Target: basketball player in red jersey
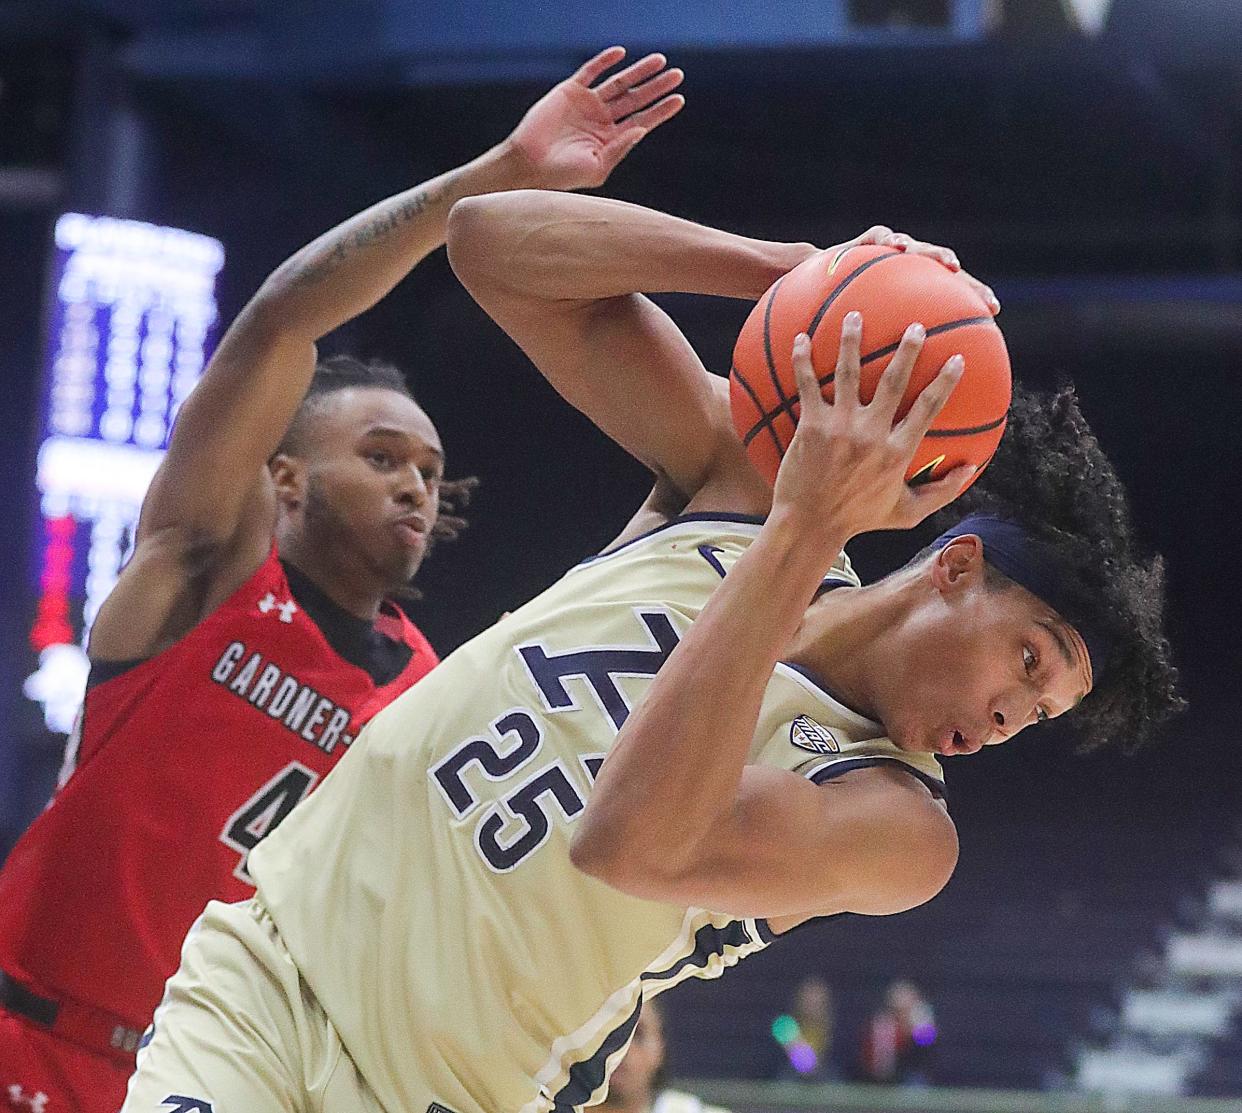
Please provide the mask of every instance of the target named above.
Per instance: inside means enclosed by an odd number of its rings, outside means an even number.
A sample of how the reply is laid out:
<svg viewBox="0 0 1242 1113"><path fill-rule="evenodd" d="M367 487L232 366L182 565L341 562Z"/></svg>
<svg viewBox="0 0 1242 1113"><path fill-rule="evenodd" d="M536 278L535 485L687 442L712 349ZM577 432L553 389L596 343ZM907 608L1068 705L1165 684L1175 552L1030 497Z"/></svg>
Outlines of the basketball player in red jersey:
<svg viewBox="0 0 1242 1113"><path fill-rule="evenodd" d="M532 107L507 140L472 162L358 214L295 254L271 275L225 335L200 384L181 410L172 443L143 504L134 553L93 626L90 686L57 795L16 846L0 874L0 1108L33 1113L113 1113L123 1102L137 1040L178 961L181 939L208 899L239 900L251 895L246 855L332 767L370 716L437 663L431 647L389 598L409 583L434 536L451 535L459 520L440 516L444 454L435 428L393 369L338 359L317 366L315 341L379 301L419 261L443 243L448 211L461 197L526 186L568 189L599 185L642 137L681 109L680 74L655 53L604 79L625 53L613 47L596 56Z"/></svg>

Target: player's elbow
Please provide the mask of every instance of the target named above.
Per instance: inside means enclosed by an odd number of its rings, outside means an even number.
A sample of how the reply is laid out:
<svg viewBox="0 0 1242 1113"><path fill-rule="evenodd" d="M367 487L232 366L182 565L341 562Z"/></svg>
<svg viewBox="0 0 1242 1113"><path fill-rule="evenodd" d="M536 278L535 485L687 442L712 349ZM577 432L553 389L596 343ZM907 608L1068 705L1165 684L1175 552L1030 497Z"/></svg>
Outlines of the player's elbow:
<svg viewBox="0 0 1242 1113"><path fill-rule="evenodd" d="M570 862L579 871L615 887L625 871L626 856L622 851L624 844L623 836L609 828L608 824L595 820L589 810L577 826L570 841Z"/></svg>
<svg viewBox="0 0 1242 1113"><path fill-rule="evenodd" d="M521 215L528 205L522 194L529 191L513 191L468 197L457 201L450 210L446 231L446 242L449 261L457 277L469 288L471 284L489 280L503 272L504 262L511 253L510 243Z"/></svg>
<svg viewBox="0 0 1242 1113"><path fill-rule="evenodd" d="M633 835L587 815L577 828L570 841L570 861L576 869L627 895L652 900L670 900L669 888L664 879L668 872L669 860L651 852Z"/></svg>
<svg viewBox="0 0 1242 1113"><path fill-rule="evenodd" d="M571 864L579 871L615 887L613 879L618 872L620 855L616 854L616 843L598 829L599 825L580 823L571 838L569 853Z"/></svg>
<svg viewBox="0 0 1242 1113"><path fill-rule="evenodd" d="M462 268L478 261L483 254L481 249L489 234L494 234L496 202L490 194L463 198L454 203L450 210L446 225L445 241L449 260L455 272L460 273Z"/></svg>
<svg viewBox="0 0 1242 1113"><path fill-rule="evenodd" d="M644 859L641 855L618 851L617 847L605 847L592 840L576 839L571 843L570 856L572 864L581 872L628 896L654 901L671 902L677 899L676 888L664 882L662 872Z"/></svg>
<svg viewBox="0 0 1242 1113"><path fill-rule="evenodd" d="M907 911L930 901L941 892L951 878L958 862L959 844L955 825L944 810L937 806L928 808L916 818L912 817L904 842L908 850L886 856L886 861L873 863L863 899L850 902L851 910L871 915L889 915Z"/></svg>
<svg viewBox="0 0 1242 1113"><path fill-rule="evenodd" d="M896 911L904 911L929 902L945 888L955 871L959 854L959 844L955 826L946 814L935 823L935 830L930 836L918 861L919 868L908 881L901 907Z"/></svg>
<svg viewBox="0 0 1242 1113"><path fill-rule="evenodd" d="M307 308L301 275L306 259L300 252L283 263L267 277L236 318L231 328L234 338L243 338L246 347L256 352L270 351L278 347L295 343L312 344L323 335L324 329L315 312Z"/></svg>

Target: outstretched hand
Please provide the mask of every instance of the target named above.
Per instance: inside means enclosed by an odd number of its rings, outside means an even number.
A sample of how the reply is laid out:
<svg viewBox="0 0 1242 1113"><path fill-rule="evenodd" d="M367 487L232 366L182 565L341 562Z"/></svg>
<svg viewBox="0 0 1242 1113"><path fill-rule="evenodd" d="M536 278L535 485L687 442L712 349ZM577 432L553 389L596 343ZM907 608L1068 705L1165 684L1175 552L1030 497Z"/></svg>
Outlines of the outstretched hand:
<svg viewBox="0 0 1242 1113"><path fill-rule="evenodd" d="M904 253L924 255L934 259L961 277L985 300L993 315L999 313L1001 306L992 289L963 269L955 252L949 248L918 240L902 232L896 232L885 226L874 226L849 242L830 249L835 252L844 247L875 245L893 248Z"/></svg>
<svg viewBox="0 0 1242 1113"><path fill-rule="evenodd" d="M667 69L665 56L655 52L602 80L598 80L624 57L625 48L617 46L601 51L532 106L508 138L508 145L527 162L533 182L540 188L566 190L593 187L603 184L616 166L643 137L676 114L684 104L684 97L673 92L685 77L680 68Z"/></svg>
<svg viewBox="0 0 1242 1113"><path fill-rule="evenodd" d="M953 500L976 470L971 464L957 467L938 480L911 489L904 476L921 441L962 376L964 365L961 355L949 359L934 380L923 389L903 419L893 423L926 335L920 325L911 325L877 385L872 402L864 405L859 393L862 316L855 312L845 317L834 380L834 402L824 399L813 362L809 337L804 333L796 337L792 356L801 407L796 432L786 452L776 479L773 505L810 532L848 538L870 530L910 528Z"/></svg>

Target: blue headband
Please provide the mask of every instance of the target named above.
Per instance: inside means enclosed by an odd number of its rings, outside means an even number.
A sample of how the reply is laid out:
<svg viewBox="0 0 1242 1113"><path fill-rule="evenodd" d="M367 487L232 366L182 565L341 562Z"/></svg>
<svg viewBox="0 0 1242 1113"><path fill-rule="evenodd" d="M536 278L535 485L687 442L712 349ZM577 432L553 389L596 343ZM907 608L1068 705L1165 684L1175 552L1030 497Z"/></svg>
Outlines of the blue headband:
<svg viewBox="0 0 1242 1113"><path fill-rule="evenodd" d="M1070 578L1061 561L1048 548L1037 541L1015 522L986 514L975 514L967 517L940 536L933 544L938 550L959 536L970 534L978 535L983 542L985 560L1003 574L1041 599L1077 630L1087 647L1094 681L1097 685L1107 666L1109 653L1108 638L1094 624L1087 622L1070 584Z"/></svg>

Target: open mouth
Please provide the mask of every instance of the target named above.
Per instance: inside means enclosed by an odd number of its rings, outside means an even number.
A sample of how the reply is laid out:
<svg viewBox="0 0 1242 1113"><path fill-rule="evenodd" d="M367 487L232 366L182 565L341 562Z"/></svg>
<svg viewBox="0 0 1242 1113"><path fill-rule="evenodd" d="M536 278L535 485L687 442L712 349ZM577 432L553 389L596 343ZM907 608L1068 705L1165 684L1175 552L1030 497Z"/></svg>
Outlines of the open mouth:
<svg viewBox="0 0 1242 1113"><path fill-rule="evenodd" d="M969 749L966 737L960 730L954 728L949 736L943 736L937 751L945 756L951 756L965 752Z"/></svg>

